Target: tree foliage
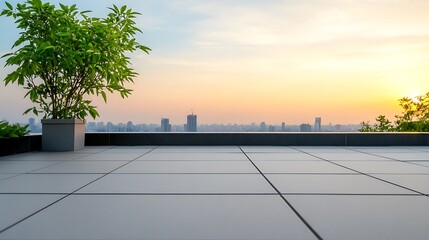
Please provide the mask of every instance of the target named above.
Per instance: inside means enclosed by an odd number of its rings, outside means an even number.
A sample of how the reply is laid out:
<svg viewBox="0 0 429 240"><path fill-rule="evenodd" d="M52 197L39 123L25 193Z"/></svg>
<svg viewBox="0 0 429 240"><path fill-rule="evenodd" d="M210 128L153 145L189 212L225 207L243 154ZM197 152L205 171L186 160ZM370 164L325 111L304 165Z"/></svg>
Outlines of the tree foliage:
<svg viewBox="0 0 429 240"><path fill-rule="evenodd" d="M64 119L70 119L74 118L83 119L89 115L95 119L99 114L88 98L89 95L101 96L107 102L107 92L118 92L122 98L128 97L132 90L123 86L128 82L132 82L137 73L130 66L130 59L125 53L141 50L147 53L151 50L137 42L135 35L141 31L133 20L140 14L124 6L119 8L114 5L110 8L111 12L104 18L91 17L87 15L90 11L79 12L76 5L68 6L61 4L57 7L48 3L44 3L40 0L29 0L24 4L17 4L15 9L11 4L6 3L7 7L1 12L1 16L11 17L22 31L12 47L13 52L3 55L6 59L6 66L17 66L16 70L8 74L4 80L6 85L11 83L23 86L27 91L25 96L30 98L37 106L29 109L23 113L44 114L43 118Z"/></svg>
<svg viewBox="0 0 429 240"><path fill-rule="evenodd" d="M393 123L383 115L379 115L375 120L376 120L376 123L373 125L371 125L369 121L361 123L362 127L360 130L362 132L389 132L394 131L395 127L391 124Z"/></svg>
<svg viewBox="0 0 429 240"><path fill-rule="evenodd" d="M388 119L383 115L377 116L375 124L371 125L369 121L361 123L362 127L360 130L362 132L429 132L429 92L424 95L418 96L414 98L405 97L398 100L400 105L403 110L401 115L396 115L394 124Z"/></svg>

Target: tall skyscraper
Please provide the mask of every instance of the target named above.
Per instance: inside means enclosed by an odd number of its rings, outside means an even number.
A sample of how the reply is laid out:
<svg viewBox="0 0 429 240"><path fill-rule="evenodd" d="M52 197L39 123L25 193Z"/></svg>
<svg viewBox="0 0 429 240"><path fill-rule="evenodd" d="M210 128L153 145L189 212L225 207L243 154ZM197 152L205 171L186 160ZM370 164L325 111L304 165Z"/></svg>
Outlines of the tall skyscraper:
<svg viewBox="0 0 429 240"><path fill-rule="evenodd" d="M187 122L185 130L188 132L197 132L197 115L194 115L192 112L192 114L187 116Z"/></svg>
<svg viewBox="0 0 429 240"><path fill-rule="evenodd" d="M314 131L317 132L321 132L321 117L316 117L315 120Z"/></svg>
<svg viewBox="0 0 429 240"><path fill-rule="evenodd" d="M162 118L161 121L161 132L171 132L171 124L169 123L169 119L167 118Z"/></svg>
<svg viewBox="0 0 429 240"><path fill-rule="evenodd" d="M285 122L282 122L281 127L281 131L284 132L286 131L286 127Z"/></svg>

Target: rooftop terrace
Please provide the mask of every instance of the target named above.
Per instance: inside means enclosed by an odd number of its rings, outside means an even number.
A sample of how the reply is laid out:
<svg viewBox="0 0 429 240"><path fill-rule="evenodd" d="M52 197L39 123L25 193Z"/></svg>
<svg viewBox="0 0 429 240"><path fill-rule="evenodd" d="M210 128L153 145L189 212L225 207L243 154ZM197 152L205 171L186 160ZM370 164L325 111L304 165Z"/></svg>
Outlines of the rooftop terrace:
<svg viewBox="0 0 429 240"><path fill-rule="evenodd" d="M0 239L390 239L427 239L429 234L429 147L421 146L370 147L346 146L341 147L317 146L288 147L282 146L90 146L79 152L59 153L29 152L0 158Z"/></svg>

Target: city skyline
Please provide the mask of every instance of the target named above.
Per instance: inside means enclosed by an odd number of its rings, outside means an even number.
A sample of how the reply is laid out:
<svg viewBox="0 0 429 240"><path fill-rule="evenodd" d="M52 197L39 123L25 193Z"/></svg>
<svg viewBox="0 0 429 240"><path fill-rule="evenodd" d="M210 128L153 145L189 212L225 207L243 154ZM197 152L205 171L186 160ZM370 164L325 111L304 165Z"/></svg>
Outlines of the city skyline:
<svg viewBox="0 0 429 240"><path fill-rule="evenodd" d="M310 124L306 123L298 124L274 123L267 125L264 121L258 124L254 123L245 124L241 123L219 124L215 123L207 124L197 124L197 115L193 114L187 115L187 124L171 124L169 118L161 118L160 124L154 123L143 123L130 121L117 123L98 121L88 121L86 124L86 130L89 132L357 132L361 129L362 125L358 124L349 124L345 125L339 124L334 124L330 123L322 126L320 117L315 117L315 125L313 129ZM42 130L42 125L33 118L28 118L28 129L33 133L40 133ZM191 128L187 127L191 124ZM24 125L26 123L20 123Z"/></svg>
<svg viewBox="0 0 429 240"><path fill-rule="evenodd" d="M187 123L183 119L193 108L199 115L199 123L259 123L264 121L268 124L285 122L289 124L313 123L315 116L321 116L325 123L354 124L370 120L381 114L385 115L390 119L401 112L397 99L404 97L411 97L429 92L429 31L425 23L429 21L429 2L420 0L362 1L330 0L287 1L243 1L198 1L194 0L136 1L110 0L99 2L76 0L51 0L52 3L76 4L80 10L93 10L93 16L104 16L111 4L126 5L143 14L135 21L144 33L138 36L139 41L153 49L150 55L134 54L130 56L134 68L140 75L135 80L135 85L128 86L135 90L130 98L124 100L117 96L109 96L107 105L100 99L93 100L101 115L96 121L124 122L128 121L157 123L161 117L168 117L171 121L180 124ZM0 84L0 119L6 119L12 122L24 122L33 115L22 116L23 111L32 105L30 101L22 99L26 92L19 87ZM1 18L0 26L7 33L0 41L0 54L8 53L19 32L11 19ZM0 68L0 78L4 78L11 68ZM8 1L13 5L25 1ZM0 64L4 65L4 59L0 59Z"/></svg>

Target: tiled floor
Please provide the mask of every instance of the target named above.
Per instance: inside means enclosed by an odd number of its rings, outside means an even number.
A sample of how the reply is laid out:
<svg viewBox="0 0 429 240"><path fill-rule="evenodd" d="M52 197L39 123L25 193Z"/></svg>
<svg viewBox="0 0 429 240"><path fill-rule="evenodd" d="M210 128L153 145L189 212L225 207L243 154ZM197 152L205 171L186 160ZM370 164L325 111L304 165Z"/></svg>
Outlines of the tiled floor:
<svg viewBox="0 0 429 240"><path fill-rule="evenodd" d="M89 147L80 152L57 153L34 152L0 158L0 239L372 239L429 239L429 147L291 147L265 146L143 146L130 147L118 146L114 147Z"/></svg>

